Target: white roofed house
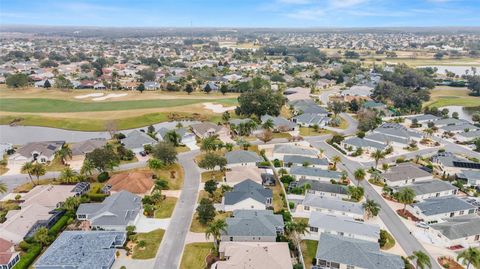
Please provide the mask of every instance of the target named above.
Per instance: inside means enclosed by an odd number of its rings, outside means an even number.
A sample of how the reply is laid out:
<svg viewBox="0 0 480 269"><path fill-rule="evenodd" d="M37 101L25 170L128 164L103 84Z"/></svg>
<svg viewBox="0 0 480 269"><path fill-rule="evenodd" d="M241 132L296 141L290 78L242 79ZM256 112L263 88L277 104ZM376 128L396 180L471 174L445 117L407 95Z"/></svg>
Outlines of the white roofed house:
<svg viewBox="0 0 480 269"><path fill-rule="evenodd" d="M203 139L212 136L217 135L220 137L224 136L228 136L229 132L228 131L225 127L214 124L210 122L202 122L204 123L193 124L191 125L192 131L198 138Z"/></svg>
<svg viewBox="0 0 480 269"><path fill-rule="evenodd" d="M273 149L273 159L283 160L285 155L290 155L305 156L313 158L317 157L319 153L316 149L309 147L299 146L291 144L276 144Z"/></svg>
<svg viewBox="0 0 480 269"><path fill-rule="evenodd" d="M433 180L415 182L408 185L401 186L397 186L393 187L395 192L399 191L405 188L412 188L416 195L415 197L415 201L422 201L429 198L448 196L452 195L456 195L459 189L447 181L438 180L436 179L431 179Z"/></svg>
<svg viewBox="0 0 480 269"><path fill-rule="evenodd" d="M235 210L232 217L226 219L227 226L226 231L221 234L221 242L226 242L230 241L235 242L276 242L277 235L280 235L284 233L284 223L282 215L275 214L270 210Z"/></svg>
<svg viewBox="0 0 480 269"><path fill-rule="evenodd" d="M145 81L144 84L145 90L156 90L160 89L160 84L158 82L154 81Z"/></svg>
<svg viewBox="0 0 480 269"><path fill-rule="evenodd" d="M466 215L475 214L477 210L477 207L462 199L455 196L447 196L443 197L439 197L426 199L421 202L415 203L407 207L411 212L419 218L427 222L438 222L445 218L449 218Z"/></svg>
<svg viewBox="0 0 480 269"><path fill-rule="evenodd" d="M316 180L320 181L329 182L332 180L339 181L342 177L342 173L337 171L328 170L324 170L319 168L302 166L294 166L290 168L289 174L295 178L296 180L305 179Z"/></svg>
<svg viewBox="0 0 480 269"><path fill-rule="evenodd" d="M294 155L284 155L283 162L284 167L286 168L290 168L296 166L303 166L308 165L306 166L327 170L329 167L329 162L327 158L316 158L304 156Z"/></svg>
<svg viewBox="0 0 480 269"><path fill-rule="evenodd" d="M268 115L263 115L262 117L261 115L261 120L262 124L270 120L273 122L273 131L276 132L286 132L295 130L298 128L296 124L294 122L284 118L280 116L275 117Z"/></svg>
<svg viewBox="0 0 480 269"><path fill-rule="evenodd" d="M480 247L480 217L477 215L470 214L472 215L460 216L449 218L443 219L441 222L430 225L429 232L436 236L436 242L440 241L440 244L445 247L460 246L467 248L468 247Z"/></svg>
<svg viewBox="0 0 480 269"><path fill-rule="evenodd" d="M419 166L411 163L403 163L390 168L386 173L380 174L385 184L389 186L404 186L415 182L431 180L432 178L432 174L426 171Z"/></svg>
<svg viewBox="0 0 480 269"><path fill-rule="evenodd" d="M314 194L306 193L305 197L301 203L297 205L296 210L294 214L295 217L306 217L310 218L312 212L320 212L324 213L350 217L359 220L363 220L365 215L364 209L360 203L349 202L338 199L333 199L328 197L315 195Z"/></svg>

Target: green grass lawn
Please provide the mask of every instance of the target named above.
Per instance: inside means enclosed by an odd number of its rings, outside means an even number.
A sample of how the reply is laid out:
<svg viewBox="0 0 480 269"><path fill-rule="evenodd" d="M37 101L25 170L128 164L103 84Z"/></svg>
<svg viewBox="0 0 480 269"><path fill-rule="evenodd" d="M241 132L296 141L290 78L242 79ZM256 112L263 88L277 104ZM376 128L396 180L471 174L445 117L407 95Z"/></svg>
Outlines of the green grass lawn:
<svg viewBox="0 0 480 269"><path fill-rule="evenodd" d="M206 258L211 251L215 248L213 243L193 243L191 244L186 244L185 248L181 262L180 269L206 269Z"/></svg>
<svg viewBox="0 0 480 269"><path fill-rule="evenodd" d="M204 172L201 174L202 182L205 182L212 179L219 182L223 182L223 178L225 175L225 171L220 171L214 170L216 171L208 171Z"/></svg>
<svg viewBox="0 0 480 269"><path fill-rule="evenodd" d="M172 214L175 207L176 201L177 203L177 198L173 197L167 197L166 199L161 201L160 204L158 204L154 213L155 218L167 218L171 217Z"/></svg>
<svg viewBox="0 0 480 269"><path fill-rule="evenodd" d="M299 132L301 136L315 136L329 134L333 133L332 131L324 129L319 129L317 133L313 128L305 127L300 127Z"/></svg>
<svg viewBox="0 0 480 269"><path fill-rule="evenodd" d="M193 217L192 222L190 229L191 232L202 233L204 233L206 230L207 226L202 224L198 221L198 215L196 212ZM217 211L217 215L215 216L215 220L226 219L226 218L231 216L231 212L227 212L219 213Z"/></svg>
<svg viewBox="0 0 480 269"><path fill-rule="evenodd" d="M160 108L181 106L205 102L209 102L204 99L162 99L122 101L94 102L91 101L87 102L63 100L58 99L36 98L2 98L0 101L0 111L17 112L46 113L84 112L103 111L111 111L128 110L152 108ZM223 98L211 100L213 102L223 104L234 104L237 102L236 98Z"/></svg>
<svg viewBox="0 0 480 269"><path fill-rule="evenodd" d="M180 190L183 185L184 176L184 172L181 166L180 165L176 163L164 168L154 171L158 178L161 178L167 180L169 184L169 189L174 190ZM176 175L172 178L172 172Z"/></svg>
<svg viewBox="0 0 480 269"><path fill-rule="evenodd" d="M430 107L437 107L452 106L456 106L473 107L480 106L480 97L469 96L469 97L447 96L441 96L443 97L438 97L433 100L434 101L428 103L429 108Z"/></svg>
<svg viewBox="0 0 480 269"><path fill-rule="evenodd" d="M301 249L303 256L306 268L309 269L311 268L313 260L315 257L317 250L318 245L318 241L312 240L303 240L301 243Z"/></svg>
<svg viewBox="0 0 480 269"><path fill-rule="evenodd" d="M135 235L134 237L137 243L133 250L132 259L149 259L154 258L161 242L166 230L158 229L147 233L140 233ZM139 248L138 243L141 241L145 241L146 245L144 248Z"/></svg>

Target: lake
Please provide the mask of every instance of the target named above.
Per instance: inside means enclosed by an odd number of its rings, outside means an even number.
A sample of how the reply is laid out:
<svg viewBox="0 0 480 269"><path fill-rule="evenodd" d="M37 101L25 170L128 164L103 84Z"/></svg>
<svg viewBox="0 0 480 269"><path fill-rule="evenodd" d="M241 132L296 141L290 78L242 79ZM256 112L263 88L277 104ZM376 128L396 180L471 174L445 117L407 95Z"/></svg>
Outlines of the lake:
<svg viewBox="0 0 480 269"><path fill-rule="evenodd" d="M462 119L469 120L467 121L472 121L472 115L476 113L480 113L480 106L474 107L453 106L452 106L447 106L439 108L440 110L446 108L449 110L449 115L451 116L453 112L457 112L459 114L459 118Z"/></svg>

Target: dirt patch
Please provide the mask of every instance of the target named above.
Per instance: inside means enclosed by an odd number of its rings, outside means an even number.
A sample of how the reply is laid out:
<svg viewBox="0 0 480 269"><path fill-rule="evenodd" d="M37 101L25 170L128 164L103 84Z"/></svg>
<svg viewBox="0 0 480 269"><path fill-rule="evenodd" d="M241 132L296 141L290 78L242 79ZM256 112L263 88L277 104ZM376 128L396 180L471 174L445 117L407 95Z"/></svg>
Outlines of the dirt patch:
<svg viewBox="0 0 480 269"><path fill-rule="evenodd" d="M464 267L459 264L453 259L449 257L440 257L437 259L439 263L443 268L456 269L463 269Z"/></svg>

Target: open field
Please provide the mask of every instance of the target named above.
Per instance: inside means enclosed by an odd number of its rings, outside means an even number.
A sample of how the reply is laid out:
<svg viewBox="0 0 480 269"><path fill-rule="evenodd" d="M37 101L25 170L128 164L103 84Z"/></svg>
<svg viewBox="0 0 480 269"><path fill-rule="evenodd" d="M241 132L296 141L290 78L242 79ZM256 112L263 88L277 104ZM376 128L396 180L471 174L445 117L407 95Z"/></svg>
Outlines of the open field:
<svg viewBox="0 0 480 269"><path fill-rule="evenodd" d="M93 90L77 90L73 91L49 90L29 88L20 90L14 90L0 87L0 124L10 124L14 122L18 125L40 126L83 131L104 131L107 120L114 120L119 130L142 127L161 122L186 119L220 121L222 113L216 113L204 107L203 102L217 103L227 106L237 105L236 94L229 94L225 95L215 94L193 93L189 95L185 93L153 91L141 93L134 91L123 91L129 95L115 99L109 99L105 101L98 102L87 99L75 99L75 96L93 93Z"/></svg>
<svg viewBox="0 0 480 269"><path fill-rule="evenodd" d="M457 105L467 107L480 106L480 97L470 96L469 94L471 91L466 88L456 88L443 86L441 87L436 87L431 93L431 100L425 103L424 106L437 107L452 106Z"/></svg>
<svg viewBox="0 0 480 269"><path fill-rule="evenodd" d="M186 245L181 262L180 269L202 269L206 268L206 258L208 254L212 251L214 247L213 243L192 243Z"/></svg>

